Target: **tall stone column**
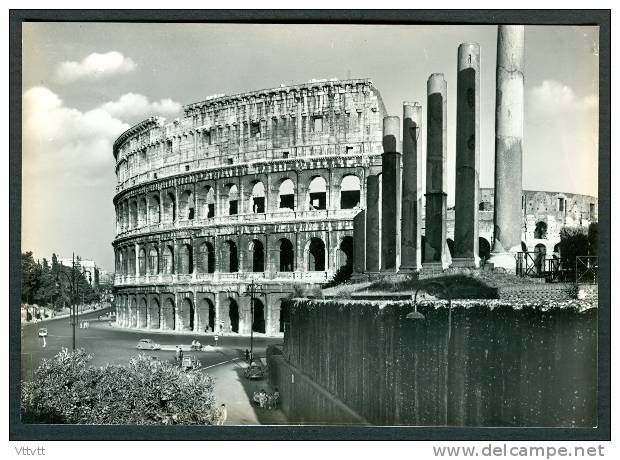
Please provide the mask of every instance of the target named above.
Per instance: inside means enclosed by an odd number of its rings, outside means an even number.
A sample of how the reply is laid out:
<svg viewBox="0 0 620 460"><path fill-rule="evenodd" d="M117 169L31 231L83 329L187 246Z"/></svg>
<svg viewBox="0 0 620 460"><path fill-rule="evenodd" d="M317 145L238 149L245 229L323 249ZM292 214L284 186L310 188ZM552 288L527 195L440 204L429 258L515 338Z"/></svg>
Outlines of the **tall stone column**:
<svg viewBox="0 0 620 460"><path fill-rule="evenodd" d="M479 224L478 219L480 144L479 136L480 116L480 46L476 43L462 43L458 49L456 142L455 218L454 240L455 246L453 265L479 267Z"/></svg>
<svg viewBox="0 0 620 460"><path fill-rule="evenodd" d="M362 273L365 271L366 259L365 255L366 245L366 214L365 210L361 210L353 219L353 271L356 273Z"/></svg>
<svg viewBox="0 0 620 460"><path fill-rule="evenodd" d="M522 179L522 153L524 90L523 64L524 58L524 26L508 25L498 27L497 50L496 91L495 177L494 204L494 240L492 253L489 261L495 267L501 267L514 272L516 268L514 253L520 251L522 219L521 214Z"/></svg>
<svg viewBox="0 0 620 460"><path fill-rule="evenodd" d="M450 254L447 246L446 233L447 207L446 201L447 175L446 165L447 159L447 84L442 73L431 74L427 82L427 167L426 190L425 241L425 250L424 265L431 269L435 266L442 268L447 268L451 262Z"/></svg>
<svg viewBox="0 0 620 460"><path fill-rule="evenodd" d="M400 166L401 159L400 148L400 121L398 116L386 116L383 121L383 142L382 169L382 194L381 207L382 211L381 222L382 240L381 255L381 271L396 271L398 267L398 247L400 239Z"/></svg>
<svg viewBox="0 0 620 460"><path fill-rule="evenodd" d="M367 192L366 198L367 202L366 217L366 272L379 272L380 266L380 252L381 232L380 209L380 178L378 174L376 175L368 175L366 188Z"/></svg>
<svg viewBox="0 0 620 460"><path fill-rule="evenodd" d="M417 271L420 267L421 244L420 213L418 192L419 188L421 169L418 169L418 158L421 154L421 148L418 152L418 142L420 133L422 117L422 106L416 102L405 102L403 106L403 131L402 154L403 169L402 184L402 209L401 232L401 252L400 271Z"/></svg>

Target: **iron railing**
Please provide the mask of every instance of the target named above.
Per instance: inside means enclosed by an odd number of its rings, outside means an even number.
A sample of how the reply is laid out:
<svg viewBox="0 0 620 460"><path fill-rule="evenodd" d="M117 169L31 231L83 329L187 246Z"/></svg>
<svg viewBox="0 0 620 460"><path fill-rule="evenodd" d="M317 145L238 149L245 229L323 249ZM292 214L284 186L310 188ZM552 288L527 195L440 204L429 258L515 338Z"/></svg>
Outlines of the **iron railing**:
<svg viewBox="0 0 620 460"><path fill-rule="evenodd" d="M575 262L575 279L577 283L597 283L598 275L598 256L577 256Z"/></svg>

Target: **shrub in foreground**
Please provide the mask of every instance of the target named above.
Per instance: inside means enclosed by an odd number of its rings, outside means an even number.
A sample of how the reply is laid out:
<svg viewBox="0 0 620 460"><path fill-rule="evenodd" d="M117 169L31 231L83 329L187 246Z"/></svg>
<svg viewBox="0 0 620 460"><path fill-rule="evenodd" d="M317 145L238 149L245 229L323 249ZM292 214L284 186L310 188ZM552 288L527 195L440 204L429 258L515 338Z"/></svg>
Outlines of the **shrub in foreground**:
<svg viewBox="0 0 620 460"><path fill-rule="evenodd" d="M147 425L166 424L213 424L216 417L216 411L212 378L198 370L186 372L167 362L154 361L143 355L132 358L127 365L108 365L104 367L95 367L88 365L92 357L82 350L71 352L64 349L53 358L42 362L35 372L33 380L23 384L21 397L22 419L23 423L106 424Z"/></svg>

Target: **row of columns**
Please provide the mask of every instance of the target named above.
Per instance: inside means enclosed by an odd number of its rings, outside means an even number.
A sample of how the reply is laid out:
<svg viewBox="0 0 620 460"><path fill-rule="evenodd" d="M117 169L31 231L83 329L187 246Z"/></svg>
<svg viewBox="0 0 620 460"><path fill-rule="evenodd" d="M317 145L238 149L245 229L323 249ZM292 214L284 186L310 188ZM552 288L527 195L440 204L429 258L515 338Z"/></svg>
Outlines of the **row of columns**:
<svg viewBox="0 0 620 460"><path fill-rule="evenodd" d="M400 140L400 122L398 117L386 116L383 122L383 149L380 197L373 188L377 177L369 175L367 185L367 207L364 217L364 231L355 232L358 248L364 237L366 247L365 264L358 263L357 268L368 272L387 271L416 271L423 267L446 269L449 265L479 267L479 223L478 219L480 146L480 46L476 43L463 43L458 47L456 150L454 260L451 256L447 243L447 84L442 73L431 74L427 82L427 120L425 241L424 260L421 260L421 178L422 154L418 148L422 107L417 103L404 102L402 144ZM514 270L514 252L520 250L521 237L522 153L521 147L523 115L523 26L500 26L498 34L494 231L495 264ZM361 230L361 218L356 222ZM372 203L381 203L380 209Z"/></svg>

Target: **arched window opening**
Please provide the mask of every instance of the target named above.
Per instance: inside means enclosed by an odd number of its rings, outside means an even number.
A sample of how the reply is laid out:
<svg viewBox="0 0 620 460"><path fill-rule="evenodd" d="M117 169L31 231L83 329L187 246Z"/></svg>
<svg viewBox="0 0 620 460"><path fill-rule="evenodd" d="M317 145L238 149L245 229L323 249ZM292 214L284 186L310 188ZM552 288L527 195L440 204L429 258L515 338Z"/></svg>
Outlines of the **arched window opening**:
<svg viewBox="0 0 620 460"><path fill-rule="evenodd" d="M360 180L357 176L349 175L344 177L341 183L340 204L340 209L352 209L360 205Z"/></svg>
<svg viewBox="0 0 620 460"><path fill-rule="evenodd" d="M252 254L252 272L264 272L264 248L262 242L259 240L255 239L250 242L249 249Z"/></svg>
<svg viewBox="0 0 620 460"><path fill-rule="evenodd" d="M479 256L481 260L486 261L490 256L491 249L490 244L488 240L482 237L479 237Z"/></svg>
<svg viewBox="0 0 620 460"><path fill-rule="evenodd" d="M130 228L133 228L132 229L137 227L137 205L136 201L132 201L129 206L130 218Z"/></svg>
<svg viewBox="0 0 620 460"><path fill-rule="evenodd" d="M214 273L214 252L213 245L209 242L203 242L199 248L199 252L198 271L201 273Z"/></svg>
<svg viewBox="0 0 620 460"><path fill-rule="evenodd" d="M535 254L536 252L535 259L536 272L540 275L544 269L544 261L546 257L546 246L543 244L537 244L534 250Z"/></svg>
<svg viewBox="0 0 620 460"><path fill-rule="evenodd" d="M193 195L191 191L187 190L182 193L179 201L180 211L180 218L183 220L194 220L194 206Z"/></svg>
<svg viewBox="0 0 620 460"><path fill-rule="evenodd" d="M138 213L138 224L139 226L143 226L147 225L147 216L148 210L146 198L141 198L139 202Z"/></svg>
<svg viewBox="0 0 620 460"><path fill-rule="evenodd" d="M161 329L161 315L159 302L156 298L152 298L150 302L150 308L149 306L150 314L150 328L155 329Z"/></svg>
<svg viewBox="0 0 620 460"><path fill-rule="evenodd" d="M174 274L174 255L173 250L171 246L166 246L163 253L162 262L162 272L165 274Z"/></svg>
<svg viewBox="0 0 620 460"><path fill-rule="evenodd" d="M133 276L136 275L136 252L134 248L131 248L129 252L128 264L128 268L129 272L128 274Z"/></svg>
<svg viewBox="0 0 620 460"><path fill-rule="evenodd" d="M339 247L340 253L340 266L352 267L353 263L353 237L349 236L345 236L341 242Z"/></svg>
<svg viewBox="0 0 620 460"><path fill-rule="evenodd" d="M138 267L139 275L142 276L146 275L146 252L144 248L142 248L141 250L140 248L138 259L139 265Z"/></svg>
<svg viewBox="0 0 620 460"><path fill-rule="evenodd" d="M204 197L204 201L202 205L202 218L211 218L215 217L215 193L213 187L207 186L203 189Z"/></svg>
<svg viewBox="0 0 620 460"><path fill-rule="evenodd" d="M164 198L164 220L167 222L174 222L176 219L176 211L175 198L172 193L167 193Z"/></svg>
<svg viewBox="0 0 620 460"><path fill-rule="evenodd" d="M287 209L294 210L295 206L295 189L293 181L290 179L286 179L280 184L279 193L279 209Z"/></svg>
<svg viewBox="0 0 620 460"><path fill-rule="evenodd" d="M560 248L560 244L558 243L554 245L553 252L557 254L559 258L561 255Z"/></svg>
<svg viewBox="0 0 620 460"><path fill-rule="evenodd" d="M260 333L265 333L265 310L264 305L260 299L255 298L253 301L253 314L252 331Z"/></svg>
<svg viewBox="0 0 620 460"><path fill-rule="evenodd" d="M166 330L175 330L175 321L174 302L169 297L164 301L164 305L161 312L161 329Z"/></svg>
<svg viewBox="0 0 620 460"><path fill-rule="evenodd" d="M230 329L232 332L239 333L239 311L237 302L233 299L229 299L229 317Z"/></svg>
<svg viewBox="0 0 620 460"><path fill-rule="evenodd" d="M141 297L138 310L137 321L137 327L140 328L146 328L147 326L147 306L146 299L142 298Z"/></svg>
<svg viewBox="0 0 620 460"><path fill-rule="evenodd" d="M156 248L152 247L149 252L149 273L153 275L157 275L159 272L159 266L158 262L159 257L158 256L158 252Z"/></svg>
<svg viewBox="0 0 620 460"><path fill-rule="evenodd" d="M321 177L315 177L311 182L309 188L309 202L310 210L322 210L326 209L326 181Z"/></svg>
<svg viewBox="0 0 620 460"><path fill-rule="evenodd" d="M233 273L238 271L238 260L237 245L232 241L229 240L225 242L224 248L225 254L224 261L226 265L223 267L225 272Z"/></svg>
<svg viewBox="0 0 620 460"><path fill-rule="evenodd" d="M540 221L536 223L534 234L534 238L537 239L546 239L547 237L547 223L543 221Z"/></svg>
<svg viewBox="0 0 620 460"><path fill-rule="evenodd" d="M237 186L233 184L234 185L230 185L228 192L228 205L229 215L238 215L238 190Z"/></svg>
<svg viewBox="0 0 620 460"><path fill-rule="evenodd" d="M262 182L258 182L253 186L252 193L252 213L265 213L265 191L264 186Z"/></svg>
<svg viewBox="0 0 620 460"><path fill-rule="evenodd" d="M294 272L294 251L293 246L290 240L284 238L280 240L279 255L279 272Z"/></svg>
<svg viewBox="0 0 620 460"><path fill-rule="evenodd" d="M138 316L137 307L137 302L135 297L131 297L130 310L130 322L129 326L133 328L136 328L138 323L137 322L137 314Z"/></svg>
<svg viewBox="0 0 620 460"><path fill-rule="evenodd" d="M160 202L159 196L154 195L150 197L149 204L149 219L152 224L156 224L160 223L161 219Z"/></svg>
<svg viewBox="0 0 620 460"><path fill-rule="evenodd" d="M188 244L183 244L179 249L179 261L178 274L190 274L193 272L192 247Z"/></svg>
<svg viewBox="0 0 620 460"><path fill-rule="evenodd" d="M181 331L194 331L194 307L192 301L186 297L181 302L179 313L179 327Z"/></svg>
<svg viewBox="0 0 620 460"><path fill-rule="evenodd" d="M198 320L197 331L204 332L215 332L215 307L212 301L207 298L205 298L200 301L199 305L198 314Z"/></svg>
<svg viewBox="0 0 620 460"><path fill-rule="evenodd" d="M308 271L325 271L325 245L321 239L314 237L311 240L309 247L308 262Z"/></svg>

